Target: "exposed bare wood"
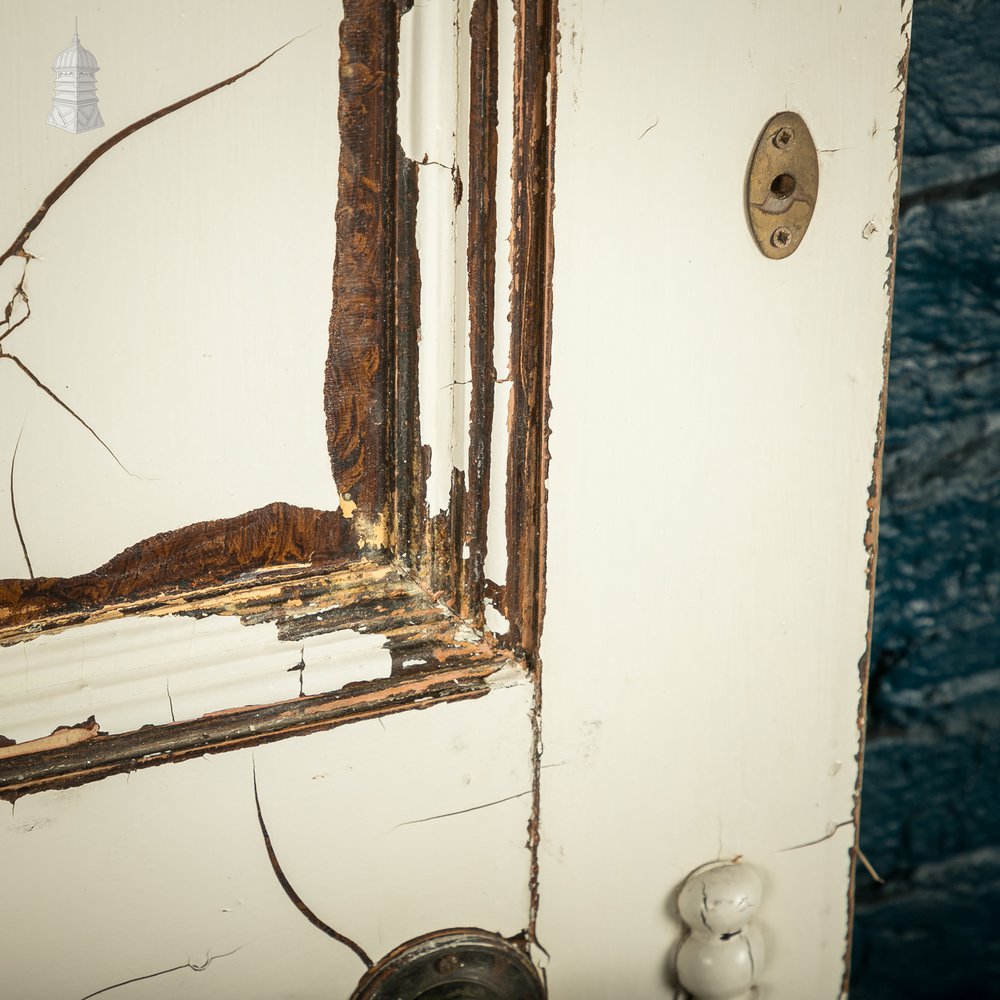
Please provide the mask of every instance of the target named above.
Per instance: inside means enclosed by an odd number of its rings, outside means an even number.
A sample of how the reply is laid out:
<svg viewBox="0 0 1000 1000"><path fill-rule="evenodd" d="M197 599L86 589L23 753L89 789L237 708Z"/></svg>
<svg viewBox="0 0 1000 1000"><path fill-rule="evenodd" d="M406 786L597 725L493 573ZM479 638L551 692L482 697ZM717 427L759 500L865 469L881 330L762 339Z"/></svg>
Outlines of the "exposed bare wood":
<svg viewBox="0 0 1000 1000"><path fill-rule="evenodd" d="M464 583L460 606L463 614L480 627L483 622L487 525L491 468L490 443L493 418L495 383L493 316L495 289L497 142L497 92L498 85L497 0L475 0L471 15L471 111L469 127L470 168L469 173L469 235L468 258L471 332L470 353L472 376L467 492L463 513L463 546L468 546L469 557L464 562Z"/></svg>
<svg viewBox="0 0 1000 1000"><path fill-rule="evenodd" d="M394 476L393 505L394 545L396 555L411 567L417 565L426 527L426 480L429 473L430 452L421 445L418 380L421 274L416 239L416 218L419 196L419 166L405 156L397 138L396 158L394 358L393 386L394 392Z"/></svg>
<svg viewBox="0 0 1000 1000"><path fill-rule="evenodd" d="M345 515L359 514L367 541L381 548L387 543L391 417L388 391L392 349L390 334L393 318L395 157L397 148L395 104L399 14L396 5L374 0L346 0L340 31L340 88L338 113L341 139L336 219L337 233L333 280L333 306L326 374L327 431L331 462Z"/></svg>
<svg viewBox="0 0 1000 1000"><path fill-rule="evenodd" d="M0 759L13 757L31 753L38 753L83 742L99 735L99 726L92 715L88 720L73 726L62 726L49 736L20 743L5 740L0 747Z"/></svg>
<svg viewBox="0 0 1000 1000"><path fill-rule="evenodd" d="M511 361L512 407L507 478L508 570L504 612L512 625L506 641L523 650L536 650L544 608L545 501L550 401L548 392L551 348L551 280L553 257L552 213L556 79L555 65L557 9L556 0L519 0L516 17L514 160L512 171L514 190L512 256L513 276Z"/></svg>
<svg viewBox="0 0 1000 1000"><path fill-rule="evenodd" d="M485 678L504 664L502 656L490 664L474 664L401 680L364 683L358 691L348 689L333 696L315 696L209 716L204 719L142 729L126 734L102 736L61 749L13 757L0 763L0 798L11 801L34 791L80 785L115 774L314 732L367 718L379 717L434 704L482 696L490 691Z"/></svg>
<svg viewBox="0 0 1000 1000"><path fill-rule="evenodd" d="M80 615L110 604L157 594L172 594L225 581L240 574L268 567L304 563L320 566L341 565L357 556L357 543L352 524L337 511L327 512L275 503L236 517L194 524L159 534L133 545L91 573L71 578L42 577L0 581L0 633L52 615Z"/></svg>
<svg viewBox="0 0 1000 1000"><path fill-rule="evenodd" d="M130 733L108 735L92 731L88 723L80 728L82 736L71 738L56 735L34 742L31 751L12 743L0 755L0 795L14 797L37 788L80 783L127 770L263 742L439 702L480 696L488 691L486 678L505 666L520 666L522 661L471 630L465 622L437 603L401 568L385 561L363 560L331 573L305 575L303 569L282 571L238 584L218 585L198 591L183 590L130 604L104 605L89 614L60 615L0 629L0 642L7 645L71 627L135 615L235 615L248 624L276 622L279 638L293 643L310 636L354 628L382 636L393 662L390 678L350 684L336 694L321 694L268 705L236 707L198 719L145 727Z"/></svg>

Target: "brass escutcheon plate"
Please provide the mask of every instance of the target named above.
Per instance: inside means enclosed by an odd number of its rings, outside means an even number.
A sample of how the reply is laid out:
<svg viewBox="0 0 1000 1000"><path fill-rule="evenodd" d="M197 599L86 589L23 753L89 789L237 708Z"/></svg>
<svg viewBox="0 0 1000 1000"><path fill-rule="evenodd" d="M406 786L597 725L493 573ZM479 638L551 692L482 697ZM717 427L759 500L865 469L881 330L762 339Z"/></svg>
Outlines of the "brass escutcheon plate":
<svg viewBox="0 0 1000 1000"><path fill-rule="evenodd" d="M819 174L818 156L814 141L804 119L794 112L784 111L770 119L759 136L748 169L746 185L746 210L751 231L761 252L770 259L788 258L801 244L810 223L817 199Z"/></svg>

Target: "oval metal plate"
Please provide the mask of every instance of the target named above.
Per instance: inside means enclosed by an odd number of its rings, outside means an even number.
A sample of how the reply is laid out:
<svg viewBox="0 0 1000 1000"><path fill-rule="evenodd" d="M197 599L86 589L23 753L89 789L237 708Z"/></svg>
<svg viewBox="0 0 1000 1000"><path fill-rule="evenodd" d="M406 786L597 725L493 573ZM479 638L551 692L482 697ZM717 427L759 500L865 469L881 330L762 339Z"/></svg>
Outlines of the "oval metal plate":
<svg viewBox="0 0 1000 1000"><path fill-rule="evenodd" d="M751 231L762 253L770 259L783 259L791 255L800 245L812 218L818 192L818 156L814 141L804 119L794 112L786 111L778 114L768 121L760 135L750 162L746 186L746 208Z"/></svg>
<svg viewBox="0 0 1000 1000"><path fill-rule="evenodd" d="M469 928L440 931L409 941L395 949L365 974L350 1000L544 1000L545 992L537 972L527 956L504 938L483 930Z"/></svg>

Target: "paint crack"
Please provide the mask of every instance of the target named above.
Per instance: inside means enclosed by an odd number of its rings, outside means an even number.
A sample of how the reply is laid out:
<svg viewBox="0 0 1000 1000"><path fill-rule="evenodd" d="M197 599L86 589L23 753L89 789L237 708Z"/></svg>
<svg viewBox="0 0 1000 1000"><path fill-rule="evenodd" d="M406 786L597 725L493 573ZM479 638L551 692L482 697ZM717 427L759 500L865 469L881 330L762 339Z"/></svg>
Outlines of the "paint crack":
<svg viewBox="0 0 1000 1000"><path fill-rule="evenodd" d="M521 792L502 798L463 809L413 820L402 822L393 827L389 832L406 826L415 825L474 812L519 799L532 794L532 789L527 789Z"/></svg>
<svg viewBox="0 0 1000 1000"><path fill-rule="evenodd" d="M781 849L777 853L784 853L789 852L820 844L834 837L839 830L846 826L853 825L854 821L853 816L852 818L841 822L837 824L824 835L811 841Z"/></svg>
<svg viewBox="0 0 1000 1000"><path fill-rule="evenodd" d="M124 127L94 149L44 198L39 208L23 226L8 248L0 256L0 266L15 256L25 260L22 272L0 320L0 360L10 361L36 388L56 403L93 437L128 476L142 479L130 471L96 430L52 389L40 379L20 357L4 348L3 343L8 337L27 322L31 315L31 307L25 284L29 265L36 257L26 249L26 243L54 206L97 161L124 139L172 113L238 81L261 66L293 42L302 37L306 32L289 40L250 66L231 76L197 92L156 110ZM17 532L30 577L34 576L16 511L13 490L14 456L11 462L11 506ZM12 320L19 304L24 306L24 315Z"/></svg>
<svg viewBox="0 0 1000 1000"><path fill-rule="evenodd" d="M304 697L304 672L306 665L304 659L304 645L300 649L300 659L298 663L291 667L287 668L287 672L298 672L299 676L299 697Z"/></svg>
<svg viewBox="0 0 1000 1000"><path fill-rule="evenodd" d="M17 454L23 432L23 424L16 441L11 460L10 467L9 487L11 511L16 531L30 578L35 578L24 536L17 511L15 495L14 474Z"/></svg>
<svg viewBox="0 0 1000 1000"><path fill-rule="evenodd" d="M349 948L370 969L375 964L360 945L331 927L323 921L308 907L289 882L276 856L262 813L254 763L253 768L253 790L258 822L271 866L278 881L285 894L310 923L325 934Z"/></svg>
<svg viewBox="0 0 1000 1000"><path fill-rule="evenodd" d="M127 985L155 978L186 969L195 972L203 972L215 961L232 955L241 950L242 946L227 952L216 955L207 954L205 962L200 964L189 961L182 964L155 972L131 978L127 980L107 986L86 995L82 1000L87 1000Z"/></svg>

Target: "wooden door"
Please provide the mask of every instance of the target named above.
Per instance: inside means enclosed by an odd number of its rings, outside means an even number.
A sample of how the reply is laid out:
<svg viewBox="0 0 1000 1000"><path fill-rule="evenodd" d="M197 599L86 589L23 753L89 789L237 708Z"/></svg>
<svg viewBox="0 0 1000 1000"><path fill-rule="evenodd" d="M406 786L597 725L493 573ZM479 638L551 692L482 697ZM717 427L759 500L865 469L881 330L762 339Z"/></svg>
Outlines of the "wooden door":
<svg viewBox="0 0 1000 1000"><path fill-rule="evenodd" d="M758 980L762 997L836 997L845 989L874 571L895 226L910 9L895 3L764 3L643 6L560 3L561 49L557 118L551 448L546 619L541 648L544 673L540 940L549 951L552 995L658 996L683 926L676 909L676 890L697 865L736 858L756 869L763 883L757 918L767 953ZM786 109L802 115L818 149L819 179L814 215L798 250L781 261L761 254L746 222L745 179L752 152L767 121ZM586 912L586 934L568 915Z"/></svg>
<svg viewBox="0 0 1000 1000"><path fill-rule="evenodd" d="M670 997L678 992L679 894L690 872L717 861L757 874L754 983L764 997L838 996L848 950L893 254L909 7L888 3L599 4L590 0L467 0L68 4L4 6L5 134L19 136L2 211L6 318L0 329L0 454L7 455L0 658L0 780L10 806L0 834L10 920L0 950L6 984L18 997L350 996L363 972L402 943L445 927L479 928L508 940L537 964L553 997ZM744 205L748 163L767 121L786 109L801 114L818 147L819 184L811 226L790 258L771 261L754 245Z"/></svg>

